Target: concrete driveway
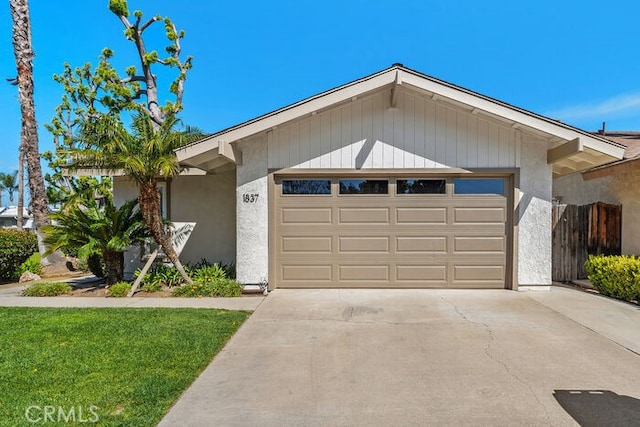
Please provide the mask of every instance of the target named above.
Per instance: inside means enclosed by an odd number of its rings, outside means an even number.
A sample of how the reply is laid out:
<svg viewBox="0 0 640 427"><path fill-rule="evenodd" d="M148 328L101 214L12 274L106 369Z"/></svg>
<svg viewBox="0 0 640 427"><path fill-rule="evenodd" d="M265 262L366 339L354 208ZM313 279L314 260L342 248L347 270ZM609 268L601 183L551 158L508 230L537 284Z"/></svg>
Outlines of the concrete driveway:
<svg viewBox="0 0 640 427"><path fill-rule="evenodd" d="M274 290L165 417L160 425L228 426L277 426L372 425L376 426L443 425L631 425L640 421L640 356L628 348L640 351L640 312L637 307L567 289L553 288L551 292L474 291L450 290ZM596 331L602 323L619 326L621 339Z"/></svg>

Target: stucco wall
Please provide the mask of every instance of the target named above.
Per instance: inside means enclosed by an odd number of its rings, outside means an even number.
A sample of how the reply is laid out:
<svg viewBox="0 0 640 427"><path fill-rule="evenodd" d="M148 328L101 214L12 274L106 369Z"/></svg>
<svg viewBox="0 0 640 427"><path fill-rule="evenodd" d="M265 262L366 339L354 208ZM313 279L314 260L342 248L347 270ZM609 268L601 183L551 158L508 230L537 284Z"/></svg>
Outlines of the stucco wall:
<svg viewBox="0 0 640 427"><path fill-rule="evenodd" d="M612 177L607 177L595 180L583 181L581 173L573 173L553 180L553 197L559 199L560 203L564 204L581 205L594 203L599 201L612 204L617 204L621 202L612 190Z"/></svg>
<svg viewBox="0 0 640 427"><path fill-rule="evenodd" d="M234 262L236 258L235 253L235 171L217 175L185 176L176 177L169 185L168 194L169 205L168 210L170 219L177 222L196 222L196 226L185 246L180 256L181 261L195 263L204 258L212 262ZM122 177L117 177L114 181L114 199L117 206L125 201L136 198L138 193L135 185ZM133 248L125 254L125 272L130 275L141 266L139 251Z"/></svg>
<svg viewBox="0 0 640 427"><path fill-rule="evenodd" d="M622 253L627 254L640 255L640 171L636 170L628 173L617 175L611 178L611 191L622 205Z"/></svg>
<svg viewBox="0 0 640 427"><path fill-rule="evenodd" d="M518 282L520 286L551 285L551 200L552 170L546 161L546 154L548 147L546 142L524 135L521 152L520 195L515 215L518 228Z"/></svg>
<svg viewBox="0 0 640 427"><path fill-rule="evenodd" d="M170 205L169 212L171 221L182 222L197 222L196 226L181 254L181 260L189 262L197 262L203 257L212 262L220 261L225 263L234 262L236 257L235 244L236 235L235 230L236 223L235 210L235 171L230 171L222 174L201 176L182 176L175 179L171 182L169 199Z"/></svg>
<svg viewBox="0 0 640 427"><path fill-rule="evenodd" d="M260 284L268 281L268 195L267 145L266 137L238 143L238 147L243 154L243 160L242 165L238 165L236 171L237 180L236 197L237 227L236 245L237 249L237 280L244 284Z"/></svg>

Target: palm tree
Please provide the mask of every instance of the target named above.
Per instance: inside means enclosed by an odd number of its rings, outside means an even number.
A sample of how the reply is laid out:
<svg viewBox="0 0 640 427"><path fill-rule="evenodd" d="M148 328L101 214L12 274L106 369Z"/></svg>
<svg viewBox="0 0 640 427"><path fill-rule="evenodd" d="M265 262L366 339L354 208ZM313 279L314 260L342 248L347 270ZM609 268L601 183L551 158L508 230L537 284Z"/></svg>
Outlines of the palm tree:
<svg viewBox="0 0 640 427"><path fill-rule="evenodd" d="M22 119L21 146L27 166L29 187L31 198L31 207L37 228L50 222L47 198L40 162L37 127L35 116L33 72L33 62L34 54L32 45L30 16L28 0L10 0L10 7L13 24L13 45L18 77L14 81L18 88Z"/></svg>
<svg viewBox="0 0 640 427"><path fill-rule="evenodd" d="M8 192L10 203L10 205L13 205L14 199L14 192L18 189L17 182L17 178L18 172L17 170L11 173L4 173L0 174L0 185Z"/></svg>
<svg viewBox="0 0 640 427"><path fill-rule="evenodd" d="M97 253L101 255L105 266L105 275L107 286L123 280L124 274L124 251L130 246L147 238L149 234L135 200L124 203L120 208L115 208L111 199L106 197L104 207L100 208L94 199L85 200L85 204L74 204L56 213L52 214L53 224L43 227L45 234L44 241L48 248L48 252L64 249L70 249L77 250L80 257L85 257Z"/></svg>
<svg viewBox="0 0 640 427"><path fill-rule="evenodd" d="M182 132L174 130L180 121L172 115L168 115L160 126L147 114L141 111L133 120L130 133L115 116L102 115L82 123L80 129L78 147L67 151L73 163L74 168L96 168L114 172L120 171L138 186L139 193L138 200L142 216L153 238L181 274L187 283L193 283L185 271L172 244L170 235L161 216L160 195L157 185L158 181L170 180L181 172L174 150L201 137L202 133L196 129L190 128Z"/></svg>

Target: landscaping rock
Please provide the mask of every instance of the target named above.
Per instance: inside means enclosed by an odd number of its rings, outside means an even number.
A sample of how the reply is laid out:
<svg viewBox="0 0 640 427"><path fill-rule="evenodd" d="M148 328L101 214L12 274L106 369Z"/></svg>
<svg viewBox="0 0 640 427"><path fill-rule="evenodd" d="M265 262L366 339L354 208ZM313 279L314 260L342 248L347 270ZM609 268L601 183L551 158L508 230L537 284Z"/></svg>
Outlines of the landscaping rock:
<svg viewBox="0 0 640 427"><path fill-rule="evenodd" d="M29 282L39 280L42 278L38 275L29 271L26 271L21 275L19 279L19 283Z"/></svg>

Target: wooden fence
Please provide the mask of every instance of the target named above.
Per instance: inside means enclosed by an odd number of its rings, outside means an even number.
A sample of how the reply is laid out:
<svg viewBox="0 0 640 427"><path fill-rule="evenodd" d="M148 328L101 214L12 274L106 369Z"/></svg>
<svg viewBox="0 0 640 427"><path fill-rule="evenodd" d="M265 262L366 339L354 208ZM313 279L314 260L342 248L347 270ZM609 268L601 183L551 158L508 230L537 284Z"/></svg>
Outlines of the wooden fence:
<svg viewBox="0 0 640 427"><path fill-rule="evenodd" d="M562 282L578 279L585 279L587 275L584 264L589 254L619 255L621 251L621 206L607 204L598 202L590 205L579 206L573 205L554 205L552 213L552 224L553 228L552 239L552 280Z"/></svg>

